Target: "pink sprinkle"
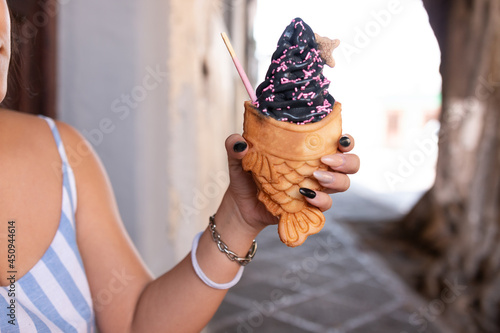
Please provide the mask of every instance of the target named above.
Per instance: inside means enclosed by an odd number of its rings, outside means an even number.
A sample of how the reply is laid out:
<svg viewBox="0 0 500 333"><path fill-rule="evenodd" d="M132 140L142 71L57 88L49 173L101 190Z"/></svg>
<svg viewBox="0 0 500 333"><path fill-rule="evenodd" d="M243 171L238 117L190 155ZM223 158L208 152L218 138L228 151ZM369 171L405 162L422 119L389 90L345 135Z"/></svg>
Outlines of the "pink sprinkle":
<svg viewBox="0 0 500 333"><path fill-rule="evenodd" d="M331 105L327 99L325 99L323 105L319 106L316 107L317 112L327 112L328 115L332 110L331 107Z"/></svg>
<svg viewBox="0 0 500 333"><path fill-rule="evenodd" d="M273 89L274 85L270 84L272 85L268 85L265 89L264 87L263 91L266 91L270 89Z"/></svg>
<svg viewBox="0 0 500 333"><path fill-rule="evenodd" d="M329 81L329 80L325 78L325 80L321 82L320 83L320 87L322 88L327 85L331 83L331 81Z"/></svg>
<svg viewBox="0 0 500 333"><path fill-rule="evenodd" d="M304 27L301 21L299 21L295 23L294 27L295 27L296 29L299 24L302 26L303 29Z"/></svg>
<svg viewBox="0 0 500 333"><path fill-rule="evenodd" d="M314 92L307 93L303 93L301 92L297 98L299 99L304 98L313 98L315 94Z"/></svg>
<svg viewBox="0 0 500 333"><path fill-rule="evenodd" d="M305 79L306 79L313 76L314 72L314 70L312 70L308 71L304 69L303 72L305 75Z"/></svg>
<svg viewBox="0 0 500 333"><path fill-rule="evenodd" d="M281 71L279 70L286 71L288 67L287 66L285 63L283 63L278 67L277 72Z"/></svg>
<svg viewBox="0 0 500 333"><path fill-rule="evenodd" d="M299 79L295 79L291 80L287 78L283 78L285 77L281 78L281 84L292 83L296 83L300 80Z"/></svg>
<svg viewBox="0 0 500 333"><path fill-rule="evenodd" d="M322 61L320 57L320 51L314 48L311 48L310 51L315 54L313 55Z"/></svg>
<svg viewBox="0 0 500 333"><path fill-rule="evenodd" d="M303 122L297 123L299 125L304 125L308 123L313 121L313 118L312 117L308 119Z"/></svg>

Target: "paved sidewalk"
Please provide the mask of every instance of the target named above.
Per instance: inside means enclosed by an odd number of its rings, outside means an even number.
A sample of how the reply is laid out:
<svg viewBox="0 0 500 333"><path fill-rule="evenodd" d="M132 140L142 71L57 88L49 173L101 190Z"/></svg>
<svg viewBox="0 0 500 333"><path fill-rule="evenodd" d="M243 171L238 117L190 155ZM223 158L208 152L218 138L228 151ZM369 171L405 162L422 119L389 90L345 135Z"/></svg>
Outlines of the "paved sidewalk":
<svg viewBox="0 0 500 333"><path fill-rule="evenodd" d="M449 332L439 321L439 316L430 316L428 312L432 302L422 300L394 274L377 254L361 250L354 235L339 224L334 222L333 214L327 214L327 225L318 235L311 236L302 246L295 248L288 248L279 241L276 228L270 226L257 238L259 249L255 259L246 269L242 279L239 284L231 289L214 318L202 333L281 333L311 332L326 333L414 333L420 332L439 333Z"/></svg>

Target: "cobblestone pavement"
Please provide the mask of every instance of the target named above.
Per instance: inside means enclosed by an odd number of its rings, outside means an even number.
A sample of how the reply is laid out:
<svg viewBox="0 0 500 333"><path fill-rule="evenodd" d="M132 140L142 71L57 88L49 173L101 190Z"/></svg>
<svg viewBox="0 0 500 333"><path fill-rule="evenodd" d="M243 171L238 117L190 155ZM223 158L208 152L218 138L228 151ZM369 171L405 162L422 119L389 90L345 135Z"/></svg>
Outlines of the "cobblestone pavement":
<svg viewBox="0 0 500 333"><path fill-rule="evenodd" d="M239 284L230 290L220 308L203 333L281 333L311 332L332 333L415 333L419 332L440 333L450 333L440 321L439 314L442 309L435 309L435 303L423 300L405 285L403 281L388 269L383 260L375 253L362 250L352 232L334 221L334 215L330 213L324 228L319 234L311 236L302 246L295 248L288 248L279 241L276 228L270 226L257 238L259 249L253 262L247 266Z"/></svg>

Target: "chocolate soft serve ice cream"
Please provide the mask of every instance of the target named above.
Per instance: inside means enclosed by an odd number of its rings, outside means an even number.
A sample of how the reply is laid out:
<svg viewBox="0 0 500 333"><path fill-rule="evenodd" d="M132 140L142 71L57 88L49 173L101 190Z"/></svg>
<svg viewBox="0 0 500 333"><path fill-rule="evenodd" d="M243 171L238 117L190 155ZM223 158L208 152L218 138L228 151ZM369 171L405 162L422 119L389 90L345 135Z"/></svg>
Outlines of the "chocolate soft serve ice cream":
<svg viewBox="0 0 500 333"><path fill-rule="evenodd" d="M319 121L332 111L335 100L328 92L330 82L324 76L322 71L325 64L320 55L320 51L314 34L311 28L299 18L295 18L284 31L279 41L278 46L272 57L271 64L267 72L265 81L258 86L256 107L262 112L278 120L302 124Z"/></svg>
<svg viewBox="0 0 500 333"><path fill-rule="evenodd" d="M257 89L257 100L254 105L250 102L245 103L244 137L249 142L249 151L243 159L243 169L251 171L259 190L258 197L272 214L279 217L278 231L281 239L286 245L294 247L302 244L309 235L319 232L324 225L325 219L321 211L308 203L299 192L300 187L315 190L322 190L321 186L313 176L313 171L329 169L319 160L323 156L337 152L338 140L341 134L341 106L328 92L329 82L322 73L325 61L333 67L334 63L331 52L340 42L315 35L310 27L299 18L295 18L287 27L280 38L265 79Z"/></svg>

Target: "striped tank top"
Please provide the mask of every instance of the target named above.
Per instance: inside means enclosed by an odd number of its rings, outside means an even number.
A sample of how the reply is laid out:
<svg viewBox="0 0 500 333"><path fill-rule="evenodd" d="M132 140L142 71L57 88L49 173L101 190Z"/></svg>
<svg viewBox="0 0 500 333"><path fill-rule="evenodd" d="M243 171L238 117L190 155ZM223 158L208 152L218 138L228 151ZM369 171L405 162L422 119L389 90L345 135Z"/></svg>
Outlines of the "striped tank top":
<svg viewBox="0 0 500 333"><path fill-rule="evenodd" d="M61 215L57 232L49 247L41 259L28 273L15 282L14 287L0 287L0 333L35 332L95 332L94 315L91 296L81 257L76 242L75 222L76 198L76 191L74 175L67 158L60 136L53 120L42 116L50 126L62 160L63 186L63 193ZM11 300L14 299L15 309L14 313L15 317L14 321L9 317ZM11 288L16 295L13 297Z"/></svg>

